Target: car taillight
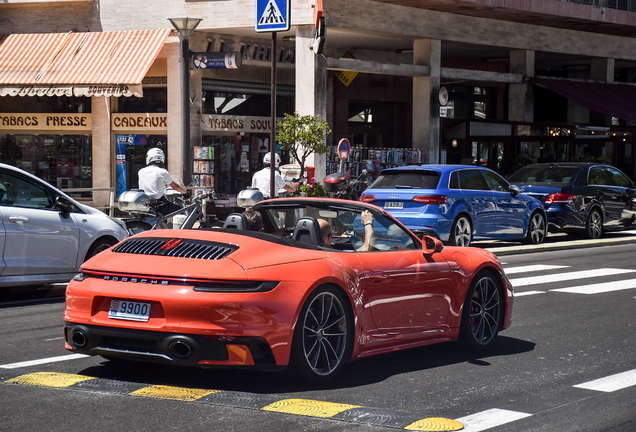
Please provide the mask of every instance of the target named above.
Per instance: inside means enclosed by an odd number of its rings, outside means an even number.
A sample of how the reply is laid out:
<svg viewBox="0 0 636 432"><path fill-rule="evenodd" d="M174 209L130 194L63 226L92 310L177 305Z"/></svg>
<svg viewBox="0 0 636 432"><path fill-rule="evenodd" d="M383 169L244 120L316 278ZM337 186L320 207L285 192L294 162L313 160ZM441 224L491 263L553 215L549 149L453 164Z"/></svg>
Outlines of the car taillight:
<svg viewBox="0 0 636 432"><path fill-rule="evenodd" d="M555 194L551 194L545 199L545 204L560 203L573 203L576 199L576 194L564 193L553 193Z"/></svg>
<svg viewBox="0 0 636 432"><path fill-rule="evenodd" d="M435 195L425 195L421 196L414 196L412 199L413 201L424 204L433 205L445 204L447 201L447 196Z"/></svg>
<svg viewBox="0 0 636 432"><path fill-rule="evenodd" d="M375 201L375 196L371 195L367 195L363 194L360 198L360 201L365 202L370 202Z"/></svg>

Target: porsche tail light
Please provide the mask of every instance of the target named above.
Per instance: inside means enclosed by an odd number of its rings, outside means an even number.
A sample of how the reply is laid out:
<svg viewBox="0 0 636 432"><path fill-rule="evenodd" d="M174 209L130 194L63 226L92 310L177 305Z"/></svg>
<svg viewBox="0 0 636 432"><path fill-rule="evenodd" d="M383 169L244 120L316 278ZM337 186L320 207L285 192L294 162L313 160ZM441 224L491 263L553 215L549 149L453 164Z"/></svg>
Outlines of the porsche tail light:
<svg viewBox="0 0 636 432"><path fill-rule="evenodd" d="M436 205L445 204L447 201L447 196L439 195L421 195L419 196L415 196L411 199L414 201L423 204L432 205Z"/></svg>
<svg viewBox="0 0 636 432"><path fill-rule="evenodd" d="M360 197L360 201L363 202L370 202L375 201L375 196L371 195L366 195L364 194Z"/></svg>
<svg viewBox="0 0 636 432"><path fill-rule="evenodd" d="M576 194L566 193L553 193L555 194L551 194L546 198L545 203L546 204L561 203L572 203L576 200L577 196Z"/></svg>

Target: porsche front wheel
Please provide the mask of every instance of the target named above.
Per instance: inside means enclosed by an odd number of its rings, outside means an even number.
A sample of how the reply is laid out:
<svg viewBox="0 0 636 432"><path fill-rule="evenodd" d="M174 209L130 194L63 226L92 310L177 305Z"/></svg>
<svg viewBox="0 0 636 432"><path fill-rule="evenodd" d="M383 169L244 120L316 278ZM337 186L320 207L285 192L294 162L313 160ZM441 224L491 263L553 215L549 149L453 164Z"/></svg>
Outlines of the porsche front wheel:
<svg viewBox="0 0 636 432"><path fill-rule="evenodd" d="M288 369L291 374L307 382L321 382L330 380L339 372L350 355L353 341L353 321L348 307L342 295L335 288L318 288L307 300L302 309L296 325L292 346L290 362Z"/></svg>
<svg viewBox="0 0 636 432"><path fill-rule="evenodd" d="M499 286L493 275L489 272L481 271L473 280L468 291L463 310L460 332L460 337L470 348L479 350L487 348L493 344L495 340L499 330L504 311L503 300Z"/></svg>

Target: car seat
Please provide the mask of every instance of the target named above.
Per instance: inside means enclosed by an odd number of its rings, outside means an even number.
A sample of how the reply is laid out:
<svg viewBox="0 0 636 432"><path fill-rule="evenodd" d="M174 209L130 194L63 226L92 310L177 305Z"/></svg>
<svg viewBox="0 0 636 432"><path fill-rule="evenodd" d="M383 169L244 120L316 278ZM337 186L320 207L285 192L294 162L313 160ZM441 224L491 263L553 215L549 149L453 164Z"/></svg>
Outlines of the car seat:
<svg viewBox="0 0 636 432"><path fill-rule="evenodd" d="M236 229L246 230L247 225L247 221L244 215L240 213L231 213L226 219L224 223L223 228Z"/></svg>
<svg viewBox="0 0 636 432"><path fill-rule="evenodd" d="M319 225L317 219L310 217L303 217L296 222L292 239L315 246L324 246L321 238Z"/></svg>

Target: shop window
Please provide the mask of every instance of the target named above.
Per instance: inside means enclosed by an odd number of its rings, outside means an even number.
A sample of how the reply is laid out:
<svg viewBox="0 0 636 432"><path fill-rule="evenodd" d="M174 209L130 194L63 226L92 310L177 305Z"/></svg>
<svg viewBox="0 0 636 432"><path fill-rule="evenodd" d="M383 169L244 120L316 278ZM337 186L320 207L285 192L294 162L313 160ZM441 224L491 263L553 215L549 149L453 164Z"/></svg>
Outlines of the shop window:
<svg viewBox="0 0 636 432"><path fill-rule="evenodd" d="M23 169L61 189L74 188L92 188L92 140L90 135L6 134L0 134L0 158L3 162ZM90 197L90 193L75 194L75 196Z"/></svg>
<svg viewBox="0 0 636 432"><path fill-rule="evenodd" d="M60 113L64 114L69 113L91 113L91 98L85 97L49 96L36 96L34 97L0 97L0 112L5 113Z"/></svg>
<svg viewBox="0 0 636 432"><path fill-rule="evenodd" d="M148 88L144 87L143 92L143 98L133 97L125 97L117 98L119 102L119 112L124 113L152 113L154 112L167 113L167 87L156 87Z"/></svg>

